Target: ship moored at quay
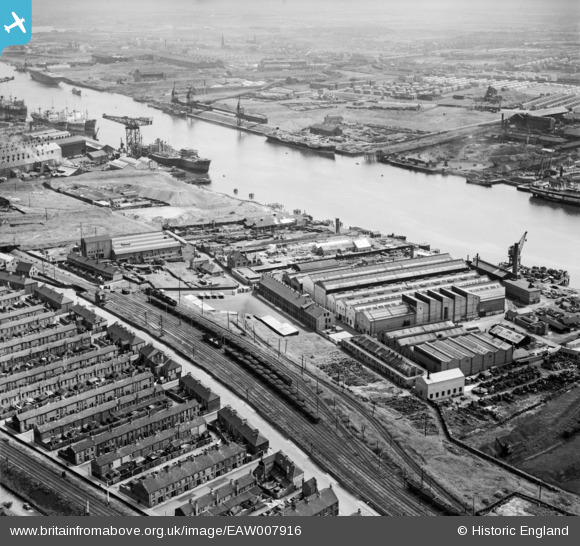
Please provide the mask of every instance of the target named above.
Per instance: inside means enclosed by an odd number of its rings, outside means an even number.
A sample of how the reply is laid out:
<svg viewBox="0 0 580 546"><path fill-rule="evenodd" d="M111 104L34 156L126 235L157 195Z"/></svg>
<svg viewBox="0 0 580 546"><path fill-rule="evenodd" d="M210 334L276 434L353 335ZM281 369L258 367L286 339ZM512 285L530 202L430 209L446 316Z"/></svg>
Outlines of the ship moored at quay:
<svg viewBox="0 0 580 546"><path fill-rule="evenodd" d="M54 86L58 86L64 79L64 77L47 71L35 70L30 69L29 72L30 75L34 80L44 84Z"/></svg>
<svg viewBox="0 0 580 546"><path fill-rule="evenodd" d="M174 167L198 174L208 174L211 161L210 159L201 158L198 154L197 150L191 149L182 149L178 152L165 142L158 138L154 143L149 146L148 153L148 157L160 164L169 167Z"/></svg>
<svg viewBox="0 0 580 546"><path fill-rule="evenodd" d="M533 197L569 205L580 206L580 191L577 186L572 187L566 185L562 186L547 186L543 187L539 186L531 186L529 190Z"/></svg>
<svg viewBox="0 0 580 546"><path fill-rule="evenodd" d="M267 136L267 142L276 143L301 149L312 151L330 157L334 157L336 146L326 139L319 138L280 132L278 131Z"/></svg>
<svg viewBox="0 0 580 546"><path fill-rule="evenodd" d="M15 98L5 98L4 96L0 96L0 119L4 119L8 121L18 121L22 122L26 120L28 112L28 110L23 100Z"/></svg>
<svg viewBox="0 0 580 546"><path fill-rule="evenodd" d="M445 166L440 167L436 161L423 159L418 157L404 157L385 154L382 150L376 151L376 158L378 162L394 166L405 169L428 174L447 174L447 167Z"/></svg>
<svg viewBox="0 0 580 546"><path fill-rule="evenodd" d="M66 109L59 111L53 109L42 112L32 112L31 115L34 121L63 131L67 131L72 134L76 134L88 136L94 138L96 134L96 119L90 119L87 113L74 110L70 111Z"/></svg>

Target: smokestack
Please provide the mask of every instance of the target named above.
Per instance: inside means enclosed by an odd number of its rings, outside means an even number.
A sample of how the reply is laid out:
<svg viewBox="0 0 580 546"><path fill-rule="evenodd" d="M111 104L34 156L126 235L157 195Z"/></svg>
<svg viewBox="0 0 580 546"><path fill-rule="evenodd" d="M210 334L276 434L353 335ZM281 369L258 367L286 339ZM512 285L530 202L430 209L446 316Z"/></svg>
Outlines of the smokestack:
<svg viewBox="0 0 580 546"><path fill-rule="evenodd" d="M335 233L338 234L340 233L340 229L341 223L339 218L336 218L335 221Z"/></svg>

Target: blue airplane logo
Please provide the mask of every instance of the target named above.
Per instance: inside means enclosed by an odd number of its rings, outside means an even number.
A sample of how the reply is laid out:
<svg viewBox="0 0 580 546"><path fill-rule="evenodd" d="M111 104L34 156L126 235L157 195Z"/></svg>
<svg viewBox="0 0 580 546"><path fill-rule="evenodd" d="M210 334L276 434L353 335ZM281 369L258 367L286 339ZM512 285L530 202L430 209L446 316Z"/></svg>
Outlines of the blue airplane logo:
<svg viewBox="0 0 580 546"><path fill-rule="evenodd" d="M31 0L0 0L0 56L4 49L10 46L22 46L30 42L34 31L33 27L32 4Z"/></svg>
<svg viewBox="0 0 580 546"><path fill-rule="evenodd" d="M23 18L19 18L15 12L12 12L12 16L14 17L14 23L8 26L9 25L4 25L6 32L10 33L11 29L18 26L24 34L26 32L25 28L23 24L26 20Z"/></svg>

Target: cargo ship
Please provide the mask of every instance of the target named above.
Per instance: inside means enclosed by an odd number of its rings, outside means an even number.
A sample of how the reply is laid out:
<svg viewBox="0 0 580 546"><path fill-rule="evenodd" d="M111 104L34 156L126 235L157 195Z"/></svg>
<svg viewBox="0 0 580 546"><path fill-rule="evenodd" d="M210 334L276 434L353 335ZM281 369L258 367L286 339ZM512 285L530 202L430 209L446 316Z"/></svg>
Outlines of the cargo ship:
<svg viewBox="0 0 580 546"><path fill-rule="evenodd" d="M34 80L44 84L54 86L58 86L64 79L64 77L56 74L45 71L35 70L29 70L30 75Z"/></svg>
<svg viewBox="0 0 580 546"><path fill-rule="evenodd" d="M408 157L388 156L381 151L378 151L376 155L377 159L379 162L405 169L430 174L446 174L447 170L446 167L439 167L436 161L429 160L425 160L415 157Z"/></svg>
<svg viewBox="0 0 580 546"><path fill-rule="evenodd" d="M326 139L317 138L300 135L295 135L288 133L277 132L267 136L267 142L277 143L296 148L308 150L325 155L334 157L336 146Z"/></svg>
<svg viewBox="0 0 580 546"><path fill-rule="evenodd" d="M96 135L96 119L89 119L88 114L76 110L70 111L66 110L56 111L53 109L43 112L31 113L31 116L35 122L41 123L57 129L75 134L89 136L94 139Z"/></svg>
<svg viewBox="0 0 580 546"><path fill-rule="evenodd" d="M11 121L25 121L27 117L28 111L24 101L12 97L7 99L0 95L0 119Z"/></svg>
<svg viewBox="0 0 580 546"><path fill-rule="evenodd" d="M541 198L542 199L569 205L580 206L580 190L577 185L573 186L561 185L556 186L547 186L543 187L539 186L531 186L530 191L533 197Z"/></svg>
<svg viewBox="0 0 580 546"><path fill-rule="evenodd" d="M158 138L154 143L149 146L148 157L153 160L162 165L170 167L174 167L198 174L208 174L211 161L210 159L201 158L198 154L197 150L191 149L182 149L178 152L169 145Z"/></svg>
<svg viewBox="0 0 580 546"><path fill-rule="evenodd" d="M492 187L493 184L488 180L487 179L476 176L468 176L466 179L466 183L486 187Z"/></svg>

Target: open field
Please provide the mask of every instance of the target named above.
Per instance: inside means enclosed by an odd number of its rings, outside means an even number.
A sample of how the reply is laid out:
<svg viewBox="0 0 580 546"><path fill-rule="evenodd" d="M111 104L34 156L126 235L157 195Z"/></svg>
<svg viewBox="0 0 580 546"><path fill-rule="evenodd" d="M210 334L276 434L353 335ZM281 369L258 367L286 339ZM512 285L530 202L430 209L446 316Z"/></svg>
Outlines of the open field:
<svg viewBox="0 0 580 546"><path fill-rule="evenodd" d="M212 221L232 221L241 220L247 217L264 215L269 209L256 203L241 200L185 183L174 178L166 171L148 171L125 170L121 171L105 171L88 173L80 177L68 180L64 185L77 187L104 188L118 192L127 191L135 191L141 197L163 202L169 206L127 210L125 215L159 226L163 224L178 225L197 223L208 223Z"/></svg>
<svg viewBox="0 0 580 546"><path fill-rule="evenodd" d="M247 110L267 114L270 126L288 130L297 131L306 128L315 123L322 123L326 115L341 115L346 123L376 124L431 133L453 129L467 125L492 121L500 119L500 114L472 111L461 108L432 107L429 103L429 108L418 111L376 110L347 108L345 103L332 105L325 101L313 101L309 99L293 99L285 101L269 101L254 99L245 102ZM287 105L299 103L320 107L305 111L299 111ZM237 100L232 99L219 102L234 110Z"/></svg>
<svg viewBox="0 0 580 546"><path fill-rule="evenodd" d="M71 244L77 244L83 235L103 234L104 229L109 234L114 236L133 233L141 233L156 230L151 224L134 219L130 215L116 214L109 209L94 206L43 187L40 181L19 182L15 190L12 182L3 186L3 197L20 199L13 204L22 212L12 211L0 214L0 222L2 226L0 233L0 244L19 244L24 249L29 249Z"/></svg>

